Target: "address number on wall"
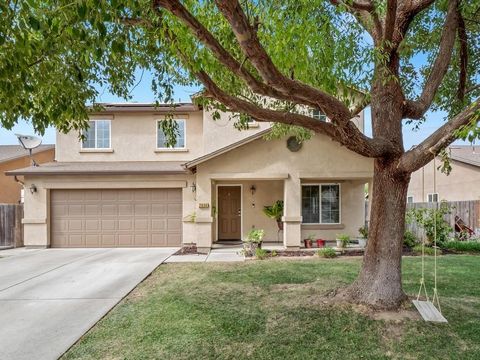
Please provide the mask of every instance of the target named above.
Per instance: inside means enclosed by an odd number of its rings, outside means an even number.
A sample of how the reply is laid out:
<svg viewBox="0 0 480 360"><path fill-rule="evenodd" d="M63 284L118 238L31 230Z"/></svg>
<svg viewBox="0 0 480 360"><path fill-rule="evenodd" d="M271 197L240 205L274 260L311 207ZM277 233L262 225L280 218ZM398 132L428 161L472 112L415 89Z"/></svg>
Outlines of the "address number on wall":
<svg viewBox="0 0 480 360"><path fill-rule="evenodd" d="M199 208L209 208L209 203L199 203Z"/></svg>

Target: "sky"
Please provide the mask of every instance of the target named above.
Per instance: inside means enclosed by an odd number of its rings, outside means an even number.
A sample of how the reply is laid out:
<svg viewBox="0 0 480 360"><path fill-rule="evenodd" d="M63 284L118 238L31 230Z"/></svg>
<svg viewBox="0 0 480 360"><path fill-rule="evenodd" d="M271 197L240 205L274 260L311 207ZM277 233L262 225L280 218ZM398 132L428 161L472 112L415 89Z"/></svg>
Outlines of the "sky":
<svg viewBox="0 0 480 360"><path fill-rule="evenodd" d="M444 114L440 113L428 113L426 122L416 131L412 131L412 125L404 125L404 138L405 150L419 143L444 123ZM55 144L55 128L49 128L43 136L34 133L32 126L24 121L20 121L11 131L0 127L0 145L14 144L18 143L15 133L41 136L44 144ZM129 102L149 103L155 100L152 92L150 88L151 78L151 74L143 74L140 83L131 91L132 98ZM189 87L177 86L174 90L174 100L181 102L186 102L190 101L190 96L199 90L199 88L193 87ZM98 102L125 102L125 100L110 94L106 88L98 88L99 94ZM371 136L371 117L370 108L365 109L365 131L368 136Z"/></svg>

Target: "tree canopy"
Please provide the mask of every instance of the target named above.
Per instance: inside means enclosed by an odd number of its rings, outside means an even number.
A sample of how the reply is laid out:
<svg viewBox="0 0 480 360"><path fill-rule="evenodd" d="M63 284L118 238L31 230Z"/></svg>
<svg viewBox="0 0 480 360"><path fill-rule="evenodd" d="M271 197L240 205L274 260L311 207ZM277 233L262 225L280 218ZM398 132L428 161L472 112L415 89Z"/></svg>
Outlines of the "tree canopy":
<svg viewBox="0 0 480 360"><path fill-rule="evenodd" d="M400 83L406 106L403 117L418 127L428 109L446 111L451 119L474 102L480 94L480 4L475 1L418 0L414 1L321 0L255 1L195 1L129 0L93 1L26 0L1 2L0 7L0 95L0 110L2 125L8 128L21 118L29 120L40 133L50 124L63 131L84 127L87 116L86 104L94 104L99 96L95 86L108 85L110 92L128 99L130 90L135 84L135 69L146 69L153 73L152 89L159 102L172 102L174 84L204 85L211 106L251 115L261 120L298 125L324 133L365 156L379 157L386 151L380 139L368 139L345 121L371 101L374 76ZM333 125L317 126L307 114L302 114L298 105L319 108L332 119ZM398 73L392 73L387 67L393 50L398 56Z"/></svg>

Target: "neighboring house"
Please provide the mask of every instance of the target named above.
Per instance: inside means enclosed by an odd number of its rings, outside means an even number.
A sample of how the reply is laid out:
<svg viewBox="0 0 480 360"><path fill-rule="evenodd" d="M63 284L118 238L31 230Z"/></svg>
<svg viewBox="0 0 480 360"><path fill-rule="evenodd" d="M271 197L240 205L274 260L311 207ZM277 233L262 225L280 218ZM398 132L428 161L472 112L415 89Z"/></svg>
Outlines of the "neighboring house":
<svg viewBox="0 0 480 360"><path fill-rule="evenodd" d="M31 161L27 150L26 150L20 145L0 145L0 203L5 203L12 204L22 202L23 196L21 184L16 181L14 177L6 176L5 173L7 171L25 167L30 165ZM32 153L34 159L38 164L55 161L55 145L51 144L49 145L41 145L33 150Z"/></svg>
<svg viewBox="0 0 480 360"><path fill-rule="evenodd" d="M78 133L57 134L57 162L11 171L10 175L23 176L26 188L34 187L37 191L25 193L25 242L26 246L83 247L177 246L196 242L199 251L208 251L216 240L245 239L251 228L261 228L266 230L265 241L279 241L289 248L300 248L302 239L312 234L325 239L334 239L337 233L357 234L358 228L365 223L364 185L372 179L373 161L352 152L322 135L316 135L299 149L287 148L287 139L266 141L263 136L269 131L270 124L251 121L249 130L237 131L225 113L215 122L210 112L191 103L182 103L175 106L142 104L104 104L104 111L91 116L91 126L83 143L79 141ZM167 148L159 123L170 114L178 123L180 135L174 148ZM284 230L279 232L275 221L266 217L262 212L263 206L272 204L277 200L284 200L285 208L283 220ZM352 121L363 130L363 113Z"/></svg>
<svg viewBox="0 0 480 360"><path fill-rule="evenodd" d="M436 158L426 165L412 174L408 191L407 202L411 203L416 202L434 202L443 200L450 201L459 201L480 200L480 148L473 146L463 146L453 145L446 150L450 156L450 162L452 169L449 175L442 173L440 169L442 162L441 158Z"/></svg>

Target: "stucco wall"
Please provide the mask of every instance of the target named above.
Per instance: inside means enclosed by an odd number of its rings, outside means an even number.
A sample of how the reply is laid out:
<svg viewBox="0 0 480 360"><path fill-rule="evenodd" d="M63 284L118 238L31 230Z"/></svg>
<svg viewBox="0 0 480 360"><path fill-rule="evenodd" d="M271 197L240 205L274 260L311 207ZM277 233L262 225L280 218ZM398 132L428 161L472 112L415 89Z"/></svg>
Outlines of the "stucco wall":
<svg viewBox="0 0 480 360"><path fill-rule="evenodd" d="M284 139L268 141L260 139L198 165L197 170L197 196L199 202L213 203L216 198L211 186L212 181L217 184L227 181L233 183L245 183L244 204L250 203L248 188L253 184L265 184L265 203L272 203L275 199L282 198L286 200L286 217L293 222L301 215L300 206L301 182L316 183L341 183L342 209L341 225L299 226L298 238L303 237L311 233L326 239L335 239L335 234L344 232L356 237L359 226L363 226L365 217L364 192L364 184L371 179L373 172L373 161L353 153L322 135L316 135L305 143L300 151L295 153L288 150ZM260 200L254 211L245 206L246 213L243 228L244 237L255 221L267 230L269 240L275 231L275 222L268 224L258 217ZM211 217L211 209L198 209L198 217L204 219ZM212 225L212 239L215 240L215 224ZM276 180L268 185L268 177ZM255 196L259 197L260 187ZM283 183L283 187L274 185ZM285 193L279 193L282 187ZM281 177L286 179L278 182ZM249 219L253 219L251 224Z"/></svg>
<svg viewBox="0 0 480 360"><path fill-rule="evenodd" d="M454 201L480 200L480 168L478 167L452 160L451 162L452 170L448 176L436 168L442 163L439 159L435 159L417 171L413 173L411 179L408 191L408 195L414 197L414 202L428 202L428 194L437 192L439 195L439 200Z"/></svg>
<svg viewBox="0 0 480 360"><path fill-rule="evenodd" d="M107 152L97 151L90 149L82 150L78 132L74 131L64 134L57 132L56 142L57 146L57 160L61 162L86 161L187 161L203 155L203 126L202 111L175 114L173 118L186 119L186 151L178 150L156 151L157 141L157 121L165 118L165 114L145 113L121 113L90 116L93 119L111 119L111 147L113 151Z"/></svg>
<svg viewBox="0 0 480 360"><path fill-rule="evenodd" d="M204 108L203 115L203 127L204 133L203 135L204 153L208 153L215 150L226 146L232 143L236 142L257 132L270 127L270 123L262 123L258 122L254 126L247 130L237 130L234 126L235 119L229 119L230 113L224 112L220 113L220 119L214 120L213 121L212 112Z"/></svg>
<svg viewBox="0 0 480 360"><path fill-rule="evenodd" d="M31 162L30 158L28 156L5 162L0 164L0 203L19 203L21 198L22 185L15 181L14 177L5 175L6 171L18 169L30 166ZM33 157L38 164L55 161L55 150L54 148L34 154Z"/></svg>
<svg viewBox="0 0 480 360"><path fill-rule="evenodd" d="M220 118L216 120L213 120L212 111L205 109L203 113L204 118L203 122L204 138L203 144L205 153L207 153L226 146L267 128L271 127L271 123L257 122L250 128L246 130L237 130L234 126L235 118L230 119L230 113L224 112L220 113ZM362 111L359 115L352 119L352 121L363 133L364 129L364 112Z"/></svg>

